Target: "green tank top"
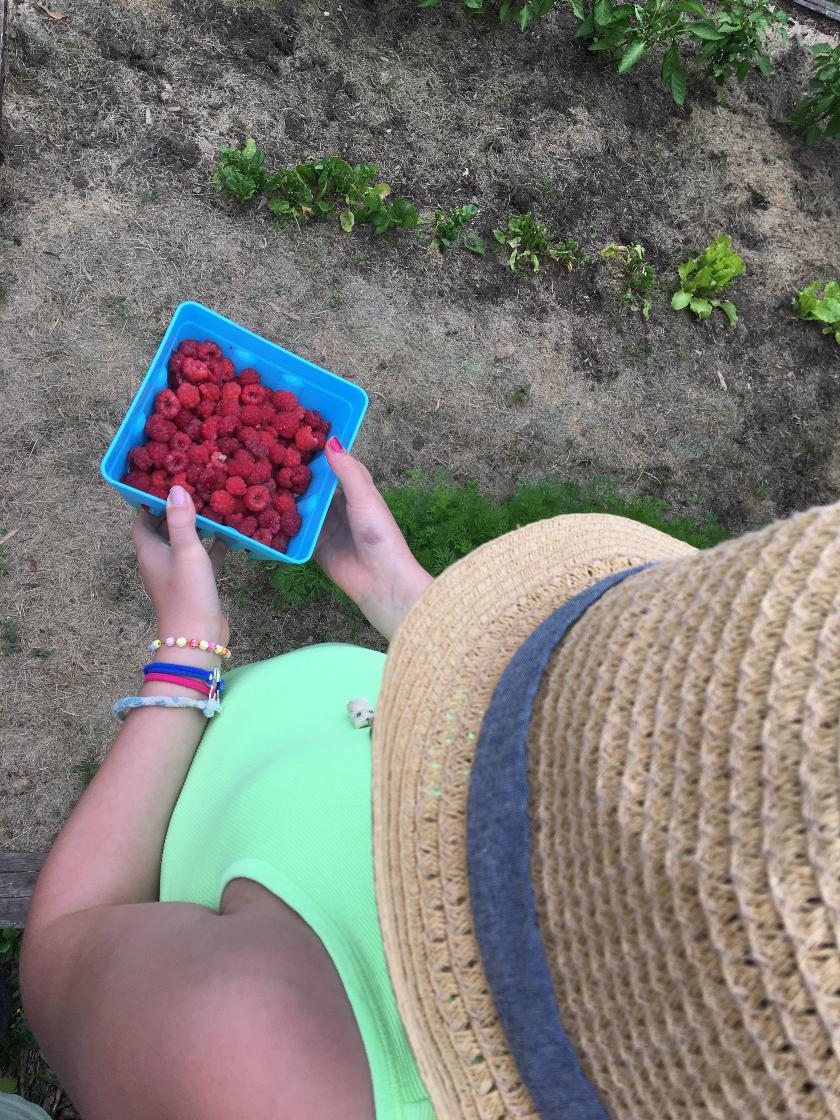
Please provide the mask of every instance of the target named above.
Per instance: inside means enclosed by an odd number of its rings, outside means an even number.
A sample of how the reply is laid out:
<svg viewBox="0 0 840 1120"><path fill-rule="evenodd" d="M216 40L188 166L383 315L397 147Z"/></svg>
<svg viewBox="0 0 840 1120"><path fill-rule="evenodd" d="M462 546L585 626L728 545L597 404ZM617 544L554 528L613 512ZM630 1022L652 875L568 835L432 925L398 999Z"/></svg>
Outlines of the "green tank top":
<svg viewBox="0 0 840 1120"><path fill-rule="evenodd" d="M209 722L173 812L162 853L160 901L190 901L218 910L225 885L238 876L254 880L283 900L314 930L331 956L353 1008L370 1066L377 1120L435 1120L399 1017L385 959L374 893L371 809L371 737L369 729L353 729L346 702L364 695L375 705L386 656L354 645L328 644L310 647L226 673L223 711Z"/></svg>

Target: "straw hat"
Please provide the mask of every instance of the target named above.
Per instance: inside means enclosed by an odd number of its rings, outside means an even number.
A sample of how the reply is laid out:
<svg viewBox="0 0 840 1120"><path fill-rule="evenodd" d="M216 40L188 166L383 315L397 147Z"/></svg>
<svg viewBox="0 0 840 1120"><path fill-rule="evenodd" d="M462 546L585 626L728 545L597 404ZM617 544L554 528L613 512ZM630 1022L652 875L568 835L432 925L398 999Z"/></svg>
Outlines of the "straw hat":
<svg viewBox="0 0 840 1120"><path fill-rule="evenodd" d="M555 1117L667 1120L840 1117L840 505L816 508L703 553L645 526L607 515L564 516L529 525L483 546L447 570L411 609L390 648L373 730L375 867L385 950L406 1031L439 1119ZM580 616L554 645L567 622L561 608ZM542 643L543 673L531 654Z"/></svg>

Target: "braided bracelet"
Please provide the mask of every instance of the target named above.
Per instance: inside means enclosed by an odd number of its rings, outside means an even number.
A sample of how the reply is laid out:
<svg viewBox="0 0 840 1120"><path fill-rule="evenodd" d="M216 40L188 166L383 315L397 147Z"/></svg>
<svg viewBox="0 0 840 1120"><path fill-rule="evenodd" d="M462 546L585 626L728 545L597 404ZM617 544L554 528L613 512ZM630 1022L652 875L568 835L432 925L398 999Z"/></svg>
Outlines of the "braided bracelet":
<svg viewBox="0 0 840 1120"><path fill-rule="evenodd" d="M131 710L149 707L168 708L194 708L202 711L206 718L211 718L221 710L221 705L217 697L206 700L199 700L178 696L129 696L119 700L112 706L112 715L120 720L124 720Z"/></svg>
<svg viewBox="0 0 840 1120"><path fill-rule="evenodd" d="M149 651L153 653L163 647L190 648L213 652L225 659L230 659L232 650L222 644L201 639L169 636L163 639L157 638L149 644Z"/></svg>

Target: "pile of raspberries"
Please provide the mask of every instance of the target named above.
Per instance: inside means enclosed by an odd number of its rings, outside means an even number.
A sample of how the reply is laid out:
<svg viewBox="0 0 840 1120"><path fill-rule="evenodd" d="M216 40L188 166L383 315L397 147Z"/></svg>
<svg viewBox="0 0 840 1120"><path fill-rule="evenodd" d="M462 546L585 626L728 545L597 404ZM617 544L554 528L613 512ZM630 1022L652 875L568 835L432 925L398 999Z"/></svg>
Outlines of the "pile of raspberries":
<svg viewBox="0 0 840 1120"><path fill-rule="evenodd" d="M267 388L256 369L246 367L238 373L215 342L185 339L168 359L169 387L158 394L153 412L144 426L148 441L128 452L129 468L122 479L125 484L165 500L172 485L180 485L192 495L197 512L280 552L287 552L289 541L302 527L295 499L305 493L313 476L308 461L323 448L331 425L317 411L304 409L293 392Z"/></svg>

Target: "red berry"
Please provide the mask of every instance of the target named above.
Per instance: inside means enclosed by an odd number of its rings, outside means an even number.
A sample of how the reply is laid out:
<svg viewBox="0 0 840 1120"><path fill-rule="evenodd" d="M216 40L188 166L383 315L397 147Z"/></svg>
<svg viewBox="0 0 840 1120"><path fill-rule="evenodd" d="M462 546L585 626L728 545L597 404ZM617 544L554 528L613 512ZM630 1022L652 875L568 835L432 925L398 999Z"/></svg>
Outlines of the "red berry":
<svg viewBox="0 0 840 1120"><path fill-rule="evenodd" d="M220 426L219 419L215 417L210 417L203 421L202 426L202 435L205 441L209 443L215 443L219 436L219 430Z"/></svg>
<svg viewBox="0 0 840 1120"><path fill-rule="evenodd" d="M252 536L257 528L257 519L252 515L245 515L240 530L245 536Z"/></svg>
<svg viewBox="0 0 840 1120"><path fill-rule="evenodd" d="M302 463L301 451L294 445L287 448L285 465L293 468L298 466Z"/></svg>
<svg viewBox="0 0 840 1120"><path fill-rule="evenodd" d="M193 339L184 339L179 345L177 352L181 354L184 357L196 357L199 343Z"/></svg>
<svg viewBox="0 0 840 1120"><path fill-rule="evenodd" d="M268 506L270 499L269 491L262 485L253 485L248 488L244 496L245 507L253 512L259 512L263 510Z"/></svg>
<svg viewBox="0 0 840 1120"><path fill-rule="evenodd" d="M241 532L241 527L244 517L242 513L235 511L225 516L225 524Z"/></svg>
<svg viewBox="0 0 840 1120"><path fill-rule="evenodd" d="M152 467L162 467L165 457L169 451L168 442L152 440L145 445L147 450Z"/></svg>
<svg viewBox="0 0 840 1120"><path fill-rule="evenodd" d="M275 472L275 478L277 485L283 489L290 490L292 486L292 468L284 467Z"/></svg>
<svg viewBox="0 0 840 1120"><path fill-rule="evenodd" d="M279 531L280 523L280 516L278 512L272 508L267 508L259 514L257 518L258 526L262 529L268 529L275 533Z"/></svg>
<svg viewBox="0 0 840 1120"><path fill-rule="evenodd" d="M168 487L169 481L169 475L167 471L163 469L157 469L151 472L150 477L151 485L158 487Z"/></svg>
<svg viewBox="0 0 840 1120"><path fill-rule="evenodd" d="M257 370L250 367L247 367L240 371L238 379L241 386L252 385L259 385L261 382L261 377Z"/></svg>
<svg viewBox="0 0 840 1120"><path fill-rule="evenodd" d="M221 358L210 358L208 361L208 366L214 381L218 378L217 383L222 384L231 382L235 374L234 364L229 359Z"/></svg>
<svg viewBox="0 0 840 1120"><path fill-rule="evenodd" d="M223 489L226 483L227 477L225 471L219 468L208 464L208 466L203 468L197 484L200 490L205 490L211 492Z"/></svg>
<svg viewBox="0 0 840 1120"><path fill-rule="evenodd" d="M252 403L247 404L243 404L240 410L240 417L242 424L254 428L262 421L262 406ZM244 393L242 399L244 402Z"/></svg>
<svg viewBox="0 0 840 1120"><path fill-rule="evenodd" d="M184 430L185 432L194 443L200 441L202 438L202 426L203 422L201 418L196 416L192 419Z"/></svg>
<svg viewBox="0 0 840 1120"><path fill-rule="evenodd" d="M258 527L252 535L252 539L269 547L271 547L273 536L272 532L268 529Z"/></svg>
<svg viewBox="0 0 840 1120"><path fill-rule="evenodd" d="M195 418L195 413L190 410L182 408L175 417L173 423L181 430L186 431L187 429Z"/></svg>
<svg viewBox="0 0 840 1120"><path fill-rule="evenodd" d="M128 456L129 460L133 467L140 471L149 471L152 465L148 445L142 445L131 449Z"/></svg>
<svg viewBox="0 0 840 1120"><path fill-rule="evenodd" d="M301 526L302 521L300 516L296 509L283 511L280 515L280 531L289 537L292 537L297 534Z"/></svg>
<svg viewBox="0 0 840 1120"><path fill-rule="evenodd" d="M140 490L147 491L151 483L150 473L136 469L127 472L122 479L123 483Z"/></svg>
<svg viewBox="0 0 840 1120"><path fill-rule="evenodd" d="M199 391L196 386L188 382L186 382L177 389L176 395L180 403L184 409L195 409L201 398Z"/></svg>
<svg viewBox="0 0 840 1120"><path fill-rule="evenodd" d="M171 420L166 419L162 416L155 413L150 416L146 422L145 427L145 431L150 440L157 442L168 443L176 429Z"/></svg>
<svg viewBox="0 0 840 1120"><path fill-rule="evenodd" d="M219 414L222 418L227 416L236 417L238 424L239 410L239 404L238 400L227 400L223 399L220 404L219 409Z"/></svg>
<svg viewBox="0 0 840 1120"><path fill-rule="evenodd" d="M226 490L231 494L238 497L244 496L248 488L245 480L239 475L228 476L225 486Z"/></svg>
<svg viewBox="0 0 840 1120"><path fill-rule="evenodd" d="M267 459L260 459L250 469L247 476L247 480L250 485L258 485L267 483L272 478L272 470L271 465Z"/></svg>
<svg viewBox="0 0 840 1120"><path fill-rule="evenodd" d="M257 432L254 436L244 441L246 447L255 457L262 458L267 458L269 450L269 440Z"/></svg>
<svg viewBox="0 0 840 1120"><path fill-rule="evenodd" d="M284 438L290 439L294 437L299 427L299 422L295 413L290 411L285 411L278 414L272 422L272 426L277 434Z"/></svg>
<svg viewBox="0 0 840 1120"><path fill-rule="evenodd" d="M272 507L276 512L281 513L291 510L295 510L296 506L295 499L289 491L280 489L275 495L272 502Z"/></svg>
<svg viewBox="0 0 840 1120"><path fill-rule="evenodd" d="M180 410L181 405L173 391L169 389L165 389L157 395L155 402L154 412L167 420L172 420Z"/></svg>
<svg viewBox="0 0 840 1120"><path fill-rule="evenodd" d="M157 498L165 501L168 497L169 489L167 486L157 486L153 484L149 486L146 492Z"/></svg>
<svg viewBox="0 0 840 1120"><path fill-rule="evenodd" d="M262 405L266 399L268 391L262 384L248 382L242 383L242 379L240 374L240 383L242 387L241 399L242 405Z"/></svg>
<svg viewBox="0 0 840 1120"><path fill-rule="evenodd" d="M170 442L170 447L172 450L185 451L193 444L186 432L178 430L174 433Z"/></svg>
<svg viewBox="0 0 840 1120"><path fill-rule="evenodd" d="M197 463L190 463L187 469L186 474L187 480L192 486L197 487L200 483L202 472L202 466Z"/></svg>
<svg viewBox="0 0 840 1120"><path fill-rule="evenodd" d="M292 469L292 490L294 494L302 495L308 487L312 478L312 470L307 466L302 464Z"/></svg>
<svg viewBox="0 0 840 1120"><path fill-rule="evenodd" d="M197 408L197 412L199 416L206 419L209 418L215 414L217 407L217 403L209 399L202 399Z"/></svg>
<svg viewBox="0 0 840 1120"><path fill-rule="evenodd" d="M238 382L234 381L222 384L221 391L221 400L239 399L241 395L242 389Z"/></svg>
<svg viewBox="0 0 840 1120"><path fill-rule="evenodd" d="M181 450L171 450L164 460L164 469L171 474L186 470L189 464L185 451Z"/></svg>
<svg viewBox="0 0 840 1120"><path fill-rule="evenodd" d="M268 457L271 464L275 467L281 467L286 465L286 457L288 449L281 444L277 443L272 443L269 447L269 452Z"/></svg>
<svg viewBox="0 0 840 1120"><path fill-rule="evenodd" d="M213 511L222 515L227 515L233 513L234 507L233 496L225 490L216 490L211 494L210 501L210 505Z"/></svg>
<svg viewBox="0 0 840 1120"><path fill-rule="evenodd" d="M205 507L205 501L200 497L194 496L193 500L196 511L199 514L201 514Z"/></svg>
<svg viewBox="0 0 840 1120"><path fill-rule="evenodd" d="M207 340L200 343L197 348L197 357L204 361L211 358L217 358L221 357L221 348L214 342Z"/></svg>
<svg viewBox="0 0 840 1120"><path fill-rule="evenodd" d="M167 364L169 373L174 377L182 374L182 364L185 356L176 351L172 353Z"/></svg>
<svg viewBox="0 0 840 1120"><path fill-rule="evenodd" d="M211 467L218 467L224 469L226 474L228 470L226 455L218 449L211 449L209 459L209 463Z"/></svg>
<svg viewBox="0 0 840 1120"><path fill-rule="evenodd" d="M295 435L295 443L300 451L307 451L314 450L317 445L317 441L314 437L311 427L307 425L298 429Z"/></svg>
<svg viewBox="0 0 840 1120"><path fill-rule="evenodd" d="M281 533L277 533L273 538L271 547L276 551L282 553L286 553L289 545L289 537Z"/></svg>
<svg viewBox="0 0 840 1120"><path fill-rule="evenodd" d="M219 416L218 432L220 436L229 435L233 435L239 425L238 416L223 416Z"/></svg>
<svg viewBox="0 0 840 1120"><path fill-rule="evenodd" d="M241 448L241 444L239 440L232 436L221 436L218 441L218 450L228 457L232 455Z"/></svg>
<svg viewBox="0 0 840 1120"><path fill-rule="evenodd" d="M254 458L248 450L242 449L234 454L228 464L229 473L233 474L237 474L244 478L248 473L255 462Z"/></svg>
<svg viewBox="0 0 840 1120"><path fill-rule="evenodd" d="M214 401L218 401L221 395L221 391L218 385L211 382L204 382L199 387L199 392L201 397Z"/></svg>
<svg viewBox="0 0 840 1120"><path fill-rule="evenodd" d="M209 380L209 369L205 362L195 358L189 357L184 360L182 368L183 374L187 381L194 383L199 383Z"/></svg>
<svg viewBox="0 0 840 1120"><path fill-rule="evenodd" d="M193 443L187 450L187 456L190 463L198 465L203 465L208 462L210 453L208 444L204 443L198 444Z"/></svg>
<svg viewBox="0 0 840 1120"><path fill-rule="evenodd" d="M272 395L273 402L275 407L278 411L290 411L298 406L298 401L296 396L292 391L277 390Z"/></svg>

